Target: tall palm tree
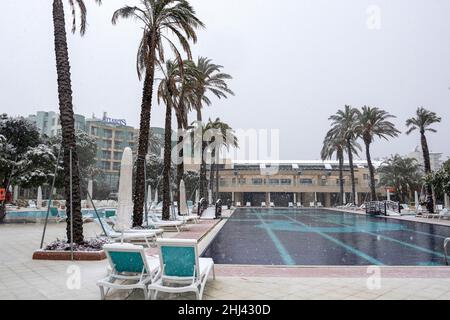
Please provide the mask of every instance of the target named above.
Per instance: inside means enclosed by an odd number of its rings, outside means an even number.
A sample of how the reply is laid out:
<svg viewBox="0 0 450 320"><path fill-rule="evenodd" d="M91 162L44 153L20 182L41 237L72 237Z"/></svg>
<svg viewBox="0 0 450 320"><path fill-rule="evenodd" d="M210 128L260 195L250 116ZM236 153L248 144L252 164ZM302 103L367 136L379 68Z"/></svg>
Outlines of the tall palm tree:
<svg viewBox="0 0 450 320"><path fill-rule="evenodd" d="M359 109L358 114L357 123L354 131L361 136L365 145L367 161L370 175L370 180L371 200L374 201L376 197L375 172L371 158L370 150L370 146L376 136L377 137L388 140L389 137L397 137L400 131L396 129L394 124L388 120L396 117L383 110L375 107L364 106L361 111Z"/></svg>
<svg viewBox="0 0 450 320"><path fill-rule="evenodd" d="M231 148L239 148L239 142L237 137L234 132L233 128L228 124L220 120L220 118L218 118L213 121L209 120L208 124L206 126L206 130L212 129L217 131L218 136L220 141L220 144L214 141L215 145L213 150L211 158L215 160L211 164L211 172L215 172L215 178L212 174L213 183L215 180L215 200L219 199L219 180L220 182L219 172L220 152L224 147L227 151ZM214 185L212 182L211 186L211 190L214 190Z"/></svg>
<svg viewBox="0 0 450 320"><path fill-rule="evenodd" d="M162 64L165 60L164 51L164 43L167 43L175 55L178 62L182 63L181 54L173 40L167 36L167 32L171 32L181 45L190 60L191 58L190 41L197 42L196 29L205 26L196 16L193 7L185 0L141 0L142 8L134 6L125 6L113 13L112 23L116 24L119 18L132 18L143 24L143 33L138 50L137 59L137 69L139 80L144 73L143 93L141 106L140 127L137 168L134 192L133 226L142 226L145 191L144 172L145 158L148 151L148 138L149 134L155 66Z"/></svg>
<svg viewBox="0 0 450 320"><path fill-rule="evenodd" d="M162 100L166 106L165 125L164 152L163 181L163 201L162 216L163 220L170 220L170 204L171 200L170 183L170 172L172 160L171 155L172 145L171 140L172 131L171 127L172 119L172 113L173 109L176 104L176 100L179 93L178 90L177 83L179 80L179 65L169 59L166 63L165 72L163 69L165 76L161 81L158 88L157 96L159 105Z"/></svg>
<svg viewBox="0 0 450 320"><path fill-rule="evenodd" d="M214 180L215 182L215 197L216 201L219 197L219 167L220 153L222 148L226 148L228 150L232 147L236 148L239 147L238 139L233 130L231 126L224 122L219 119L221 118L216 118L213 122L210 118L204 129L206 131L211 130L215 131L214 137L209 142L211 146L211 168L210 166L211 174L211 190L214 190ZM215 171L215 177L213 176ZM216 142L216 138L218 139Z"/></svg>
<svg viewBox="0 0 450 320"><path fill-rule="evenodd" d="M355 197L356 193L355 176L354 170L353 159L354 154L358 154L355 146L359 147L359 145L355 145L354 142L357 138L357 135L355 131L355 126L357 118L358 111L350 106L346 105L343 110L339 110L335 115L330 116L329 120L332 120L332 125L331 134L336 136L340 136L344 139L345 143L345 147L348 155L351 176L352 194L351 198L354 205L356 201Z"/></svg>
<svg viewBox="0 0 450 320"><path fill-rule="evenodd" d="M339 204L342 205L344 204L344 182L343 178L344 156L345 140L340 136L335 137L332 133L328 132L323 142L323 146L321 152L321 160L328 160L332 158L336 153L336 157L339 163L339 179L340 193Z"/></svg>
<svg viewBox="0 0 450 320"><path fill-rule="evenodd" d="M76 146L73 105L70 66L68 51L64 6L62 0L53 0L53 14L54 36L57 76L58 91L60 118L62 131L62 139L64 167L64 179L67 217L67 225L66 230L68 242L82 243L84 241L83 232L83 225L81 211L81 203L79 167L79 163ZM86 31L86 23L87 9L83 0L68 0L72 15L72 33L75 33L77 29L76 24L76 8L78 8L80 15L80 33L83 37ZM73 220L73 238L69 221ZM72 171L69 165L72 164ZM100 4L100 0L95 1ZM72 186L70 188L70 182L72 182Z"/></svg>
<svg viewBox="0 0 450 320"><path fill-rule="evenodd" d="M197 69L199 74L197 78L197 83L195 86L195 94L192 98L191 108L195 109L197 116L197 121L201 127L202 125L202 109L205 105L210 106L212 102L207 93L211 93L216 97L220 99L223 98L228 98L228 95L234 95L233 91L228 87L227 80L233 79L230 75L222 72L223 66L214 64L211 59L204 57L199 57L196 64ZM200 169L200 176L199 191L200 197L206 197L206 165L203 154ZM201 148L204 149L205 145Z"/></svg>
<svg viewBox="0 0 450 320"><path fill-rule="evenodd" d="M425 133L428 132L437 132L434 128L430 128L433 124L440 123L442 119L438 117L436 113L428 110L422 107L421 107L416 110L416 116L407 120L405 125L409 128L406 133L408 135L414 131L419 130L421 139L421 143L423 155L425 173L427 174L431 173L431 166L429 150L427 139ZM429 212L434 213L434 203L432 193L432 185L427 184L426 188L427 196L427 208Z"/></svg>

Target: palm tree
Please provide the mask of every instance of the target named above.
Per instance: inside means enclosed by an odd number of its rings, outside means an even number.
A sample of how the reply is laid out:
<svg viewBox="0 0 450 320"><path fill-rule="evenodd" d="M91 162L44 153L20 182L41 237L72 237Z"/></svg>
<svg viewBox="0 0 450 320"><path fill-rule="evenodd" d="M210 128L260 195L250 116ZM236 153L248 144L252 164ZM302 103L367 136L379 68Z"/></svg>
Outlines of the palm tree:
<svg viewBox="0 0 450 320"><path fill-rule="evenodd" d="M420 184L422 180L422 176L419 169L419 165L416 159L412 158L404 158L398 155L395 155L385 161L378 171L380 175L380 185L387 187L394 187L399 198L403 203L407 203L412 197L413 192L420 190Z"/></svg>
<svg viewBox="0 0 450 320"><path fill-rule="evenodd" d="M218 117L215 121L209 120L204 129L206 133L206 131L211 130L215 132L213 137L209 142L211 149L211 155L210 180L211 190L214 190L214 180L215 182L215 199L217 200L219 197L219 162L221 149L224 147L228 150L232 147L238 148L238 139L233 130L231 126L226 123L221 121ZM215 178L214 175L214 170L215 172Z"/></svg>
<svg viewBox="0 0 450 320"><path fill-rule="evenodd" d="M358 110L357 125L356 123L355 132L360 136L361 136L365 144L367 161L370 175L370 181L371 199L373 202L376 198L375 171L372 163L370 151L370 146L376 136L377 137L388 140L389 137L397 137L400 132L395 127L395 125L388 120L396 117L383 110L376 107L363 106L362 111Z"/></svg>
<svg viewBox="0 0 450 320"><path fill-rule="evenodd" d="M328 132L324 140L323 145L321 152L321 160L330 160L336 152L336 157L339 162L339 174L340 196L339 201L340 205L344 205L344 184L343 175L344 157L344 153L345 143L344 139L340 136L337 137Z"/></svg>
<svg viewBox="0 0 450 320"><path fill-rule="evenodd" d="M223 66L214 64L211 59L204 57L199 57L196 66L198 73L197 82L194 89L195 93L192 97L191 102L192 100L191 107L196 111L197 117L197 121L201 127L202 125L202 109L205 105L210 106L212 102L207 93L209 92L219 99L228 97L228 95L234 95L233 91L228 88L227 81L233 78L230 75L222 72ZM206 164L202 153L202 158L200 170L200 176L199 191L200 197L206 197ZM201 147L204 149L205 145Z"/></svg>
<svg viewBox="0 0 450 320"><path fill-rule="evenodd" d="M414 130L419 130L421 138L421 143L424 161L424 165L425 173L427 174L431 173L431 166L428 143L425 133L428 132L438 132L434 129L430 127L436 123L440 123L442 119L438 117L436 113L428 110L422 107L421 107L416 110L416 116L407 120L405 125L409 128L406 133L407 135L411 134ZM434 206L432 193L432 187L428 183L426 187L427 197L427 208L429 212L434 213Z"/></svg>
<svg viewBox="0 0 450 320"><path fill-rule="evenodd" d="M83 232L83 225L81 211L80 177L78 168L79 163L76 146L71 79L66 30L64 7L62 0L53 0L53 14L54 36L56 63L60 118L62 131L62 145L64 149L63 157L64 163L64 178L66 205L67 221L66 231L68 242L82 243L84 241ZM80 12L80 33L82 36L85 34L87 22L86 21L87 10L83 0L69 0L69 4L71 9L73 19L72 26L72 33L76 33L76 15L75 6L77 6ZM73 238L69 221L73 220ZM71 181L73 185L69 188ZM72 171L69 165L72 164ZM100 4L100 0L95 1Z"/></svg>
<svg viewBox="0 0 450 320"><path fill-rule="evenodd" d="M345 145L349 160L350 171L351 175L352 194L351 198L354 205L356 200L355 197L356 193L355 178L353 162L353 155L358 154L356 149L354 148L355 146L354 142L357 138L355 130L355 125L357 118L358 110L347 105L346 104L344 110L340 110L334 115L330 116L329 120L333 121L332 122L332 128L331 133L337 136L342 136L345 142Z"/></svg>
<svg viewBox="0 0 450 320"><path fill-rule="evenodd" d="M165 77L160 82L157 93L158 103L159 105L162 100L166 106L165 125L164 152L163 181L163 205L162 216L163 220L170 220L170 200L171 195L170 188L170 172L172 160L171 157L172 143L172 131L171 127L172 119L172 112L179 94L179 89L177 85L180 78L180 70L178 64L170 60L166 62L165 72L164 69Z"/></svg>
<svg viewBox="0 0 450 320"><path fill-rule="evenodd" d="M112 23L116 24L119 18L132 18L143 24L143 33L138 50L137 59L137 71L139 80L145 72L141 108L137 169L134 192L133 226L142 226L145 191L144 173L145 157L148 151L148 140L150 124L155 66L160 65L165 61L164 52L164 43L168 43L178 62L182 63L181 54L172 40L167 36L167 32L171 32L181 45L182 49L186 52L189 59L191 59L190 41L197 42L196 29L205 26L196 16L193 7L185 0L141 0L142 8L134 6L125 6L113 13Z"/></svg>

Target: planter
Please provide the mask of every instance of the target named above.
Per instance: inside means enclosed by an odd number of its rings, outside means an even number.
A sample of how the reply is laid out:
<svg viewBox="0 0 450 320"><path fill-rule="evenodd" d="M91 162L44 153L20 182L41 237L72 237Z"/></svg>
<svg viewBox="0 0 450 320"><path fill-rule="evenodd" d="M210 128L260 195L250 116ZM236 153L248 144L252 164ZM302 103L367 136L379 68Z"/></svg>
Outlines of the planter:
<svg viewBox="0 0 450 320"><path fill-rule="evenodd" d="M64 251L42 250L36 250L33 254L33 260L54 260L67 261L71 261L71 251ZM98 261L106 259L106 253L102 250L100 251L73 251L73 260L80 261Z"/></svg>

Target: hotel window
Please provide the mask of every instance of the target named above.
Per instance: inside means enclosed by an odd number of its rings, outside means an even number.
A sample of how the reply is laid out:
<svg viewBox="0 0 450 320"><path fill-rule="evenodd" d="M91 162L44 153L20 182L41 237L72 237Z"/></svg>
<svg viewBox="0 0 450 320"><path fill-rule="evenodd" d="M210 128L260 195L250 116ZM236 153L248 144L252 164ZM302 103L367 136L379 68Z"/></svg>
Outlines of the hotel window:
<svg viewBox="0 0 450 320"><path fill-rule="evenodd" d="M311 179L299 179L299 183L302 185L311 185L313 184L313 180Z"/></svg>
<svg viewBox="0 0 450 320"><path fill-rule="evenodd" d="M119 162L114 162L113 165L113 170L116 171L120 171L120 169L121 163Z"/></svg>
<svg viewBox="0 0 450 320"><path fill-rule="evenodd" d="M121 160L122 158L122 152L114 152L114 160Z"/></svg>
<svg viewBox="0 0 450 320"><path fill-rule="evenodd" d="M363 179L365 180L369 180L369 175L367 174L363 174Z"/></svg>
<svg viewBox="0 0 450 320"><path fill-rule="evenodd" d="M219 181L219 185L222 186L222 187L227 186L227 180L223 178L220 178Z"/></svg>
<svg viewBox="0 0 450 320"><path fill-rule="evenodd" d="M238 180L238 184L242 185L245 184L246 184L246 179L244 178L239 178Z"/></svg>
<svg viewBox="0 0 450 320"><path fill-rule="evenodd" d="M112 130L108 129L104 129L104 137L109 139L112 138Z"/></svg>
<svg viewBox="0 0 450 320"><path fill-rule="evenodd" d="M112 144L111 141L107 140L104 140L104 144L105 148L110 149L112 148Z"/></svg>
<svg viewBox="0 0 450 320"><path fill-rule="evenodd" d="M259 178L256 178L252 179L252 184L255 185L262 185L263 183L263 179Z"/></svg>
<svg viewBox="0 0 450 320"><path fill-rule="evenodd" d="M110 162L108 161L102 161L101 164L101 168L105 170L110 170Z"/></svg>
<svg viewBox="0 0 450 320"><path fill-rule="evenodd" d="M276 185L280 184L280 180L278 179L269 179L269 184L272 185Z"/></svg>
<svg viewBox="0 0 450 320"><path fill-rule="evenodd" d="M359 184L359 180L360 179L356 178L353 180L355 181L355 185L358 185Z"/></svg>
<svg viewBox="0 0 450 320"><path fill-rule="evenodd" d="M110 159L111 157L111 152L109 151L103 151L102 154L102 158L105 159Z"/></svg>
<svg viewBox="0 0 450 320"><path fill-rule="evenodd" d="M235 185L236 185L236 178L232 178L232 184Z"/></svg>
<svg viewBox="0 0 450 320"><path fill-rule="evenodd" d="M128 140L134 140L134 133L132 132L128 132Z"/></svg>
<svg viewBox="0 0 450 320"><path fill-rule="evenodd" d="M121 131L116 131L115 134L115 139L119 139L119 140L123 139L123 132Z"/></svg>
<svg viewBox="0 0 450 320"><path fill-rule="evenodd" d="M91 134L95 136L98 136L98 128L93 126L91 128Z"/></svg>
<svg viewBox="0 0 450 320"><path fill-rule="evenodd" d="M292 180L290 179L281 179L280 182L281 180L281 185L290 185L292 184Z"/></svg>
<svg viewBox="0 0 450 320"><path fill-rule="evenodd" d="M336 179L336 185L340 185L340 179ZM343 181L343 184L345 184L345 179L341 180Z"/></svg>

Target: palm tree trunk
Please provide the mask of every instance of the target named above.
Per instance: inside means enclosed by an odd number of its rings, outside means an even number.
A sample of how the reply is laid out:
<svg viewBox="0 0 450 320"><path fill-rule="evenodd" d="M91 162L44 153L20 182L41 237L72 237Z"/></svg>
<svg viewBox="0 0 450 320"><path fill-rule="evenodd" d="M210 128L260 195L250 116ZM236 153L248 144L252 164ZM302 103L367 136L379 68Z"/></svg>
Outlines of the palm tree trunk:
<svg viewBox="0 0 450 320"><path fill-rule="evenodd" d="M152 42L149 57L149 64L147 67L144 81L141 107L139 141L136 170L134 190L133 200L134 204L133 211L133 226L138 227L142 225L143 221L143 212L145 197L145 179L144 174L145 158L148 152L149 144L149 137L151 114L154 74L154 60L155 44L154 37L152 37Z"/></svg>
<svg viewBox="0 0 450 320"><path fill-rule="evenodd" d="M171 129L172 113L172 109L169 102L166 107L165 126L164 154L163 175L163 197L162 220L170 220L170 179L171 157Z"/></svg>
<svg viewBox="0 0 450 320"><path fill-rule="evenodd" d="M429 149L426 137L424 131L421 131L421 142L423 154L424 161L424 165L425 173L427 174L431 173L431 164L429 152ZM433 213L434 213L434 206L433 193L432 186L428 184L426 185L427 199L427 205L426 205L428 212Z"/></svg>
<svg viewBox="0 0 450 320"><path fill-rule="evenodd" d="M215 188L216 195L215 197L216 201L218 200L220 196L219 193L220 193L219 188L219 182L220 184L219 176L219 150L217 150L215 166L216 175L215 173L216 190Z"/></svg>
<svg viewBox="0 0 450 320"><path fill-rule="evenodd" d="M349 163L351 176L352 194L351 198L352 200L352 204L354 205L356 204L355 197L356 193L355 178L353 162L353 155L351 145L351 141L349 138L347 141L347 150L349 159Z"/></svg>
<svg viewBox="0 0 450 320"><path fill-rule="evenodd" d="M366 153L367 161L369 169L370 179L370 185L371 201L375 201L377 197L376 198L375 178L374 168L372 162L370 152L370 142L366 140L365 139Z"/></svg>
<svg viewBox="0 0 450 320"><path fill-rule="evenodd" d="M343 150L339 150L338 152L339 170L339 179L340 193L340 197L339 201L340 205L344 205L344 190L343 171L344 162L343 155Z"/></svg>
<svg viewBox="0 0 450 320"><path fill-rule="evenodd" d="M201 142L202 146L201 157L202 157L201 161L200 172L199 191L200 198L207 198L206 191L207 187L207 183L206 174L207 174L206 169L206 162L204 158L204 153L206 149L207 145L204 141Z"/></svg>
<svg viewBox="0 0 450 320"><path fill-rule="evenodd" d="M178 206L178 212L180 215L180 184L184 174L184 160L183 139L183 120L181 115L177 112L176 113L177 120L178 138L178 146L180 147L178 155L180 159L178 160L180 161L177 165L177 170L176 183L177 187L176 194L176 200L179 205Z"/></svg>
<svg viewBox="0 0 450 320"><path fill-rule="evenodd" d="M65 20L63 4L61 0L54 0L53 7L54 36L57 74L58 92L60 116L62 131L62 146L64 149L63 159L64 165L64 180L66 204L67 224L66 230L68 242L82 243L84 241L83 234L83 224L81 212L80 180L79 173L79 162L76 147L75 132L71 82L70 66L68 52ZM70 224L71 216L73 221L73 240L71 237L71 228ZM70 181L72 179L72 197L70 193ZM70 163L72 160L72 177L70 175ZM70 159L70 150L72 150L72 159ZM72 203L69 202L72 198Z"/></svg>

